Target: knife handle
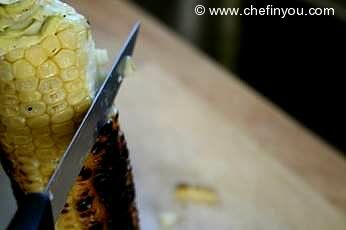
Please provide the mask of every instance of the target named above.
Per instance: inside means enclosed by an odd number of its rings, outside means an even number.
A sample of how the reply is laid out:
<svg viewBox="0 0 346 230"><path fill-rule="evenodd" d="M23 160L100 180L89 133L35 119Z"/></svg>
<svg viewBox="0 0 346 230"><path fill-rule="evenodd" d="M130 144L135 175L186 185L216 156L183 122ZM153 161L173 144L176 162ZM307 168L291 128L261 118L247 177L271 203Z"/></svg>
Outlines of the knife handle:
<svg viewBox="0 0 346 230"><path fill-rule="evenodd" d="M42 229L50 230L54 230L54 226L51 205L49 197L47 193L28 193L18 205L18 209L7 230L44 230Z"/></svg>

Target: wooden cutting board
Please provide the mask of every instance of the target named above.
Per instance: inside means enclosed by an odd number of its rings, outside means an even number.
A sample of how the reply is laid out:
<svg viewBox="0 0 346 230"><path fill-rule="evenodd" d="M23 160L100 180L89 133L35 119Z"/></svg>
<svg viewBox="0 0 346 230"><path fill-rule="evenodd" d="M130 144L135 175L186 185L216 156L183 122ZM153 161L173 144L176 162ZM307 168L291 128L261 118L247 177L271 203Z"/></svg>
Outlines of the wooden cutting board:
<svg viewBox="0 0 346 230"><path fill-rule="evenodd" d="M84 0L75 0L71 3L89 18L99 47L109 49L112 59L135 20L142 20L142 30L136 51L137 72L134 77L126 79L117 100L122 125L127 137L135 173L138 203L143 230L170 229L310 229L346 229L346 161L337 155L337 151L328 146L270 103L266 101L222 68L137 8L124 1L104 0L100 1ZM181 203L176 200L174 194L175 186L181 182L211 188L216 192L219 202L213 206L202 203ZM176 219L170 228L165 228L160 223L160 219L167 212Z"/></svg>

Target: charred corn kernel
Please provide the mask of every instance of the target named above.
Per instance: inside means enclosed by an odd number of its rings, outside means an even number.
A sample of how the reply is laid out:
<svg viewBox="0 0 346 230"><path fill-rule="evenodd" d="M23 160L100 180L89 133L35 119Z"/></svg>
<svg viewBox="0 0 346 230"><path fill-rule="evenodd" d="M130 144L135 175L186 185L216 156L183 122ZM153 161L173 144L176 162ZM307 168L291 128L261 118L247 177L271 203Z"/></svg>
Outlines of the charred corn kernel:
<svg viewBox="0 0 346 230"><path fill-rule="evenodd" d="M13 73L16 79L24 79L29 78L35 76L36 71L34 67L27 61L23 59L16 61L13 65Z"/></svg>
<svg viewBox="0 0 346 230"><path fill-rule="evenodd" d="M39 45L35 45L37 46L33 46L25 50L25 57L33 66L37 67L45 61L48 57L45 50Z"/></svg>
<svg viewBox="0 0 346 230"><path fill-rule="evenodd" d="M30 128L35 129L43 128L48 126L50 122L50 119L48 115L46 114L42 114L41 116L37 116L30 118L27 119L27 124Z"/></svg>
<svg viewBox="0 0 346 230"><path fill-rule="evenodd" d="M74 51L66 49L62 49L55 57L54 55L54 60L58 65L61 68L67 68L72 66L75 65L76 61L76 55Z"/></svg>
<svg viewBox="0 0 346 230"><path fill-rule="evenodd" d="M20 48L19 49L15 49L11 51L7 54L6 54L5 58L10 62L15 62L15 61L23 58L24 56L24 49Z"/></svg>
<svg viewBox="0 0 346 230"><path fill-rule="evenodd" d="M33 91L37 89L38 83L39 82L37 78L35 77L30 77L32 78L23 79L19 79L15 81L16 90L20 92L21 91Z"/></svg>
<svg viewBox="0 0 346 230"><path fill-rule="evenodd" d="M59 70L58 71L58 66L52 61L50 60L48 60L42 64L38 67L37 73L38 77L42 79L47 78L53 77L54 76L58 74Z"/></svg>
<svg viewBox="0 0 346 230"><path fill-rule="evenodd" d="M79 71L77 67L73 66L72 67L62 70L61 75L61 79L64 81L71 81L77 79L79 76Z"/></svg>
<svg viewBox="0 0 346 230"><path fill-rule="evenodd" d="M25 102L23 103L28 102L39 101L41 99L42 95L37 91L31 91L27 92L22 92L18 93L18 97L20 102Z"/></svg>

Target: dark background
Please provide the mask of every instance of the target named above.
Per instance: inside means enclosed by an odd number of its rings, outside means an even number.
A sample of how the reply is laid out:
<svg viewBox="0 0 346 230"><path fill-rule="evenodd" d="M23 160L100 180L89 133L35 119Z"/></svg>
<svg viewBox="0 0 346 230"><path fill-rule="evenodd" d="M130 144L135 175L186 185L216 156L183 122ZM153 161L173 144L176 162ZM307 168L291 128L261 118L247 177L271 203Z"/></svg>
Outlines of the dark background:
<svg viewBox="0 0 346 230"><path fill-rule="evenodd" d="M346 114L344 109L346 96L344 80L346 76L346 12L345 7L346 1L340 0L315 0L268 1L260 0L233 0L228 1L216 0L205 1L173 0L169 1L141 0L133 0L138 4L186 38L194 45L200 48L232 71L262 94L278 105L301 123L322 137L330 143L345 153L346 145L344 131L346 127L345 122ZM274 7L296 7L308 9L312 7L334 7L336 16L287 16L283 19L277 16L197 16L193 15L194 6L199 3L203 3L207 7L239 7L244 8L253 5L259 8L270 4Z"/></svg>

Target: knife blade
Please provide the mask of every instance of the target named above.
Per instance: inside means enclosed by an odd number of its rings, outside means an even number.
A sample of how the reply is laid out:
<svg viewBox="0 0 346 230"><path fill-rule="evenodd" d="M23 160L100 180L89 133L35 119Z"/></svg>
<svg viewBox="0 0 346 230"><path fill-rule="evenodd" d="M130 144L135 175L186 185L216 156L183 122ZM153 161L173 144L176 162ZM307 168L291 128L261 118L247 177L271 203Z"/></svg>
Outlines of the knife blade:
<svg viewBox="0 0 346 230"><path fill-rule="evenodd" d="M96 139L97 127L100 122L105 122L109 111L117 94L123 79L122 73L118 70L122 61L126 58L132 56L140 26L137 22L134 26L116 59L111 72L101 86L91 106L76 132L72 140L60 161L47 186L45 191L49 194L51 202L52 210L54 221L56 221L66 201L67 196L71 189L74 182L82 168L86 155L91 149Z"/></svg>
<svg viewBox="0 0 346 230"><path fill-rule="evenodd" d="M14 196L14 194L11 188L11 184L9 179L4 170L1 164L0 165L0 195L2 202L1 201L0 216L0 229L3 227L7 227L10 223L17 209L17 205L16 200Z"/></svg>

